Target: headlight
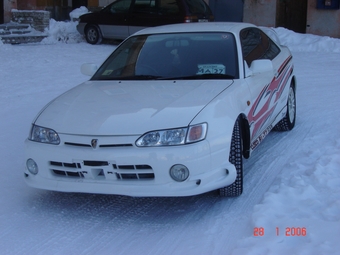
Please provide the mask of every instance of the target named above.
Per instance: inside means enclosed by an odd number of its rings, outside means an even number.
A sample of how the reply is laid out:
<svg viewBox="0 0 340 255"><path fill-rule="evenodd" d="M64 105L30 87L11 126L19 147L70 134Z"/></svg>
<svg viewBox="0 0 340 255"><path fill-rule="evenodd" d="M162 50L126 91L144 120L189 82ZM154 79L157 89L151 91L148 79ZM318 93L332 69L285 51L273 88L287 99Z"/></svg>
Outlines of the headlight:
<svg viewBox="0 0 340 255"><path fill-rule="evenodd" d="M60 142L59 136L58 136L57 132L51 129L33 125L31 131L30 135L29 140L37 142L52 144L58 145Z"/></svg>
<svg viewBox="0 0 340 255"><path fill-rule="evenodd" d="M195 125L183 128L180 128L164 130L152 131L147 133L142 136L136 141L136 145L139 147L162 146L182 145L184 144L197 142L205 139L207 130L207 123L203 123L201 124Z"/></svg>

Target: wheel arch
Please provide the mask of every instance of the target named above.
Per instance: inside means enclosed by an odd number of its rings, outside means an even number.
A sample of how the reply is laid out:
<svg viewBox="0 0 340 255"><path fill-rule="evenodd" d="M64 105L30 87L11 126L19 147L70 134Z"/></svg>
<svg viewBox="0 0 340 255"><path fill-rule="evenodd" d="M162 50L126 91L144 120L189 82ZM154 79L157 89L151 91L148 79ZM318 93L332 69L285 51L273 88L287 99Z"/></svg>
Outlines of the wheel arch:
<svg viewBox="0 0 340 255"><path fill-rule="evenodd" d="M290 83L293 87L295 93L296 93L297 85L296 77L294 75L291 79L291 83Z"/></svg>
<svg viewBox="0 0 340 255"><path fill-rule="evenodd" d="M84 31L85 33L87 29L91 26L95 26L101 34L101 30L98 24L94 23L87 23L84 27Z"/></svg>
<svg viewBox="0 0 340 255"><path fill-rule="evenodd" d="M249 123L245 114L240 114L237 119L237 121L239 121L241 128L243 151L243 155L245 159L249 158L250 154L250 134Z"/></svg>

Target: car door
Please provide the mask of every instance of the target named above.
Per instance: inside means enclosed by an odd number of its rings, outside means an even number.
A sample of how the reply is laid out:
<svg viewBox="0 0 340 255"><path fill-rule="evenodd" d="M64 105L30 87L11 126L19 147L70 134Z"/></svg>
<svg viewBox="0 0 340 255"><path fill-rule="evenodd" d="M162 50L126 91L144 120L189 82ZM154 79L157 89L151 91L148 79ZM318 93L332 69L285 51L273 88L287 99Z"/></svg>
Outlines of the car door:
<svg viewBox="0 0 340 255"><path fill-rule="evenodd" d="M184 20L184 11L179 4L177 0L136 0L132 6L131 11L129 17L129 34L132 34L144 28L168 24L179 23Z"/></svg>
<svg viewBox="0 0 340 255"><path fill-rule="evenodd" d="M118 0L105 8L100 12L100 17L99 17L101 21L99 25L103 36L105 38L125 39L129 35L128 18L129 13L131 5L134 0Z"/></svg>
<svg viewBox="0 0 340 255"><path fill-rule="evenodd" d="M246 78L252 98L251 103L252 104L248 115L248 119L250 127L251 139L253 141L258 138L264 137L271 129L271 125L278 111L277 107L278 99L276 93L279 89L280 84L275 77L275 67L267 71L253 74ZM241 30L240 37L245 68L249 68L255 60L264 59L272 61L280 52L279 47L264 33L259 29L254 27Z"/></svg>

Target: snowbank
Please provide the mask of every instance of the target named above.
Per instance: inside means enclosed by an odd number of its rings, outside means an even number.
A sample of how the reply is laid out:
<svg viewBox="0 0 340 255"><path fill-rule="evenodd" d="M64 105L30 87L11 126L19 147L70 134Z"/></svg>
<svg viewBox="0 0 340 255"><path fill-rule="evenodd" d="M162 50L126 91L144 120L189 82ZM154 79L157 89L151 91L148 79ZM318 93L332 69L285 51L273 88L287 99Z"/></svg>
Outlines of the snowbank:
<svg viewBox="0 0 340 255"><path fill-rule="evenodd" d="M285 28L279 27L280 28L275 28L275 30L279 36L281 44L289 47L291 51L306 52L335 52L340 53L340 39L333 38L326 36L320 36L309 34L299 34Z"/></svg>
<svg viewBox="0 0 340 255"><path fill-rule="evenodd" d="M49 36L40 43L45 44L54 44L59 42L66 43L79 43L84 41L84 39L82 35L80 35L76 28L76 27L78 23L78 18L82 15L89 12L87 8L83 6L74 10L69 14L70 16L71 21L67 22L59 22L52 19L50 21L49 31L48 32Z"/></svg>
<svg viewBox="0 0 340 255"><path fill-rule="evenodd" d="M48 33L48 37L44 39L41 43L42 44L53 44L61 42L62 43L79 43L84 41L84 39L82 35L80 35L76 28L78 22L76 21L62 22L56 21L52 19L51 18Z"/></svg>
<svg viewBox="0 0 340 255"><path fill-rule="evenodd" d="M88 13L89 11L86 7L82 6L81 7L76 9L72 11L69 15L72 21L76 20L77 19L82 15Z"/></svg>

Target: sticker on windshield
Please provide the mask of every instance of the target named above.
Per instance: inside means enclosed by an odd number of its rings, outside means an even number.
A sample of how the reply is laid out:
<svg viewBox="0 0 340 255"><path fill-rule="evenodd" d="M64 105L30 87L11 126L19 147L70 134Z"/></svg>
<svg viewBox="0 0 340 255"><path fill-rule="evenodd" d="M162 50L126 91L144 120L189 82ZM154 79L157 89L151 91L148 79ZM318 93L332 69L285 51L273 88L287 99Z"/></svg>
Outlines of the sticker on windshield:
<svg viewBox="0 0 340 255"><path fill-rule="evenodd" d="M198 65L198 70L197 75L210 74L224 74L226 73L225 66L221 64L201 64L203 65Z"/></svg>
<svg viewBox="0 0 340 255"><path fill-rule="evenodd" d="M106 70L101 74L104 75L109 75L114 71L112 70Z"/></svg>

